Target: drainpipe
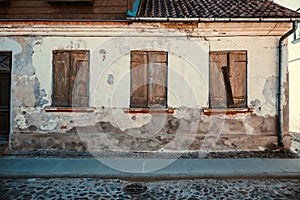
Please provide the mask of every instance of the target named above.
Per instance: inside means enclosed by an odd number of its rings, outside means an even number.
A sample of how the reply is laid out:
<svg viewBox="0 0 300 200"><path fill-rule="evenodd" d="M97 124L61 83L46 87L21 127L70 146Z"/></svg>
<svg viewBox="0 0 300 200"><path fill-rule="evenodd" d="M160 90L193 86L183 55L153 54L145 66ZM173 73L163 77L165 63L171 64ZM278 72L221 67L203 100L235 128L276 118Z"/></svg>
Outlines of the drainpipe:
<svg viewBox="0 0 300 200"><path fill-rule="evenodd" d="M296 31L297 27L297 21L294 21L293 24L293 28L282 36L279 40L279 53L278 57L279 64L278 83L278 95L277 110L278 118L277 116L278 124L278 146L284 146L283 141L283 110L281 100L283 96L282 95L282 86L283 88L282 77L283 59L283 52L284 40L289 36Z"/></svg>

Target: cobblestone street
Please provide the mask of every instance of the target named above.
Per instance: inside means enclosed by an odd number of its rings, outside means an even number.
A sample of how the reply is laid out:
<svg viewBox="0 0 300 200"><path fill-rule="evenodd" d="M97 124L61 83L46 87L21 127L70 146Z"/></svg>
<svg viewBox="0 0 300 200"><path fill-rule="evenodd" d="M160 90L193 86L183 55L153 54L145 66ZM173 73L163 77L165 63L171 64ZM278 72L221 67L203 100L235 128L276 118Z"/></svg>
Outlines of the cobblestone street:
<svg viewBox="0 0 300 200"><path fill-rule="evenodd" d="M60 179L52 178L50 179L4 179L0 180L0 200L11 199L15 200L20 199L121 199L209 199L282 199L297 200L300 196L300 181L296 179L291 180L277 180L273 179L267 180L216 180L212 179L204 180L186 180L168 181L146 182L135 183L127 181L112 179L114 180L107 180L92 178Z"/></svg>

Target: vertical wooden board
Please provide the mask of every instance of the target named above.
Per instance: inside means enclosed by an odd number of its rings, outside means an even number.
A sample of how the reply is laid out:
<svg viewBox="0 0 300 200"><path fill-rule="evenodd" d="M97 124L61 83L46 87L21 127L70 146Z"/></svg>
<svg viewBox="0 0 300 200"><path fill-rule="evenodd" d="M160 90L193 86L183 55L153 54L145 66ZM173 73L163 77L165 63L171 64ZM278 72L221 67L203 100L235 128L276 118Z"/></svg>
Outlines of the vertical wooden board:
<svg viewBox="0 0 300 200"><path fill-rule="evenodd" d="M68 81L69 70L70 56L68 52L62 52L54 51L53 54L53 95L52 102L53 106L68 106L68 97L69 79Z"/></svg>
<svg viewBox="0 0 300 200"><path fill-rule="evenodd" d="M211 52L210 55L210 64L209 81L210 107L213 108L225 108L227 107L226 96L226 91L223 77L221 68L225 66L227 66L227 53L225 52Z"/></svg>
<svg viewBox="0 0 300 200"><path fill-rule="evenodd" d="M0 72L0 109L2 108L9 109L10 103L10 76L7 74L1 74Z"/></svg>
<svg viewBox="0 0 300 200"><path fill-rule="evenodd" d="M146 52L136 51L132 51L131 54L131 95L130 99L131 99L130 103L130 107L144 108L148 107L148 78L148 68L147 63L148 61Z"/></svg>
<svg viewBox="0 0 300 200"><path fill-rule="evenodd" d="M147 64L139 63L132 63L131 76L131 103L130 101L131 107L144 107L144 108L148 106L148 90L147 85L148 87L148 82L147 75L148 77L147 68Z"/></svg>
<svg viewBox="0 0 300 200"><path fill-rule="evenodd" d="M245 107L246 105L246 85L247 69L246 71L247 65L247 56L245 51L237 51L233 52L230 52L229 59L230 57L230 79L232 90L234 102L234 107Z"/></svg>
<svg viewBox="0 0 300 200"><path fill-rule="evenodd" d="M74 107L84 106L88 106L88 83L89 75L88 77L89 67L89 55L87 51L82 51L78 52L72 52L71 55L70 69L69 76L70 83L69 88L69 105L76 106Z"/></svg>
<svg viewBox="0 0 300 200"><path fill-rule="evenodd" d="M222 67L222 72L225 86L226 94L227 106L230 107L234 104L233 95L231 85L229 71L229 67Z"/></svg>
<svg viewBox="0 0 300 200"><path fill-rule="evenodd" d="M0 129L0 137L3 134L7 134L8 131L9 133L10 126L9 128L10 123L9 122L10 116L9 112L0 112L0 120L1 124Z"/></svg>
<svg viewBox="0 0 300 200"><path fill-rule="evenodd" d="M161 107L159 106L166 107L167 105L167 95L166 97L167 91L167 53L165 52L149 52L149 65L148 63L149 71L149 106L152 107Z"/></svg>

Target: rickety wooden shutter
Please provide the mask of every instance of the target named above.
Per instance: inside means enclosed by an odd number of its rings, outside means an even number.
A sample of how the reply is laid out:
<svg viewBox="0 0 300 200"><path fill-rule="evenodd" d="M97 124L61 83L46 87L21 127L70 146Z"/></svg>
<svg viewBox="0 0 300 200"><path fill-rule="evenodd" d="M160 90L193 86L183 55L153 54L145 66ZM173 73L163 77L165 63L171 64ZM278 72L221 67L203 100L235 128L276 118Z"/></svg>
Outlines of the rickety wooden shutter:
<svg viewBox="0 0 300 200"><path fill-rule="evenodd" d="M161 107L159 106L166 107L167 105L167 84L166 80L167 74L167 53L165 52L149 52L149 62L148 66L149 70L149 107Z"/></svg>
<svg viewBox="0 0 300 200"><path fill-rule="evenodd" d="M230 107L234 108L239 107L246 107L247 103L246 100L247 62L247 55L246 51L233 51L229 52L211 52L210 55L210 108L226 108Z"/></svg>
<svg viewBox="0 0 300 200"><path fill-rule="evenodd" d="M234 105L233 103L232 107L246 107L246 86L247 68L246 70L247 62L247 58L246 51L235 51L229 53L230 67L230 81L232 90Z"/></svg>
<svg viewBox="0 0 300 200"><path fill-rule="evenodd" d="M167 53L159 51L132 51L131 54L131 98L130 107L142 108L157 107L167 107Z"/></svg>
<svg viewBox="0 0 300 200"><path fill-rule="evenodd" d="M89 56L88 51L57 51L53 51L53 91L52 106L70 106L79 107L88 106L88 80Z"/></svg>
<svg viewBox="0 0 300 200"><path fill-rule="evenodd" d="M148 53L144 51L132 51L131 54L131 96L130 107L143 108L148 107L148 65L147 67L148 61Z"/></svg>
<svg viewBox="0 0 300 200"><path fill-rule="evenodd" d="M88 52L71 52L71 58L70 69L69 78L70 82L69 93L69 105L71 105L75 107L82 106L88 106L88 77L88 70L89 64L88 59L89 57Z"/></svg>
<svg viewBox="0 0 300 200"><path fill-rule="evenodd" d="M68 106L69 104L68 98L69 82L69 72L70 60L70 56L69 52L54 51L53 54L53 92L52 105L55 106Z"/></svg>
<svg viewBox="0 0 300 200"><path fill-rule="evenodd" d="M222 74L222 67L227 66L227 56L226 52L211 52L210 55L210 71L209 78L210 76L209 83L210 92L209 90L210 97L210 107L213 108L226 108L227 106L226 96L226 92L223 75Z"/></svg>

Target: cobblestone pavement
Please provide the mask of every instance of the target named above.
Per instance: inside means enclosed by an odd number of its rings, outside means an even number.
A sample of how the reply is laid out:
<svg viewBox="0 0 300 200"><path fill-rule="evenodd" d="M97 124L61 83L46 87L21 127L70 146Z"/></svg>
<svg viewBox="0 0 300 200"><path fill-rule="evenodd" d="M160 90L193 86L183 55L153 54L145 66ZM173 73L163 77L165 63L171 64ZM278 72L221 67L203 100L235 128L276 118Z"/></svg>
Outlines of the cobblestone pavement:
<svg viewBox="0 0 300 200"><path fill-rule="evenodd" d="M74 178L58 179L52 178L50 179L4 179L0 180L0 199L11 199L15 200L22 199L80 199L143 199L187 199L191 200L202 199L250 199L248 200L257 199L276 199L300 200L300 181L298 180L235 180L215 180L211 179L205 180L186 180L147 182L142 182L136 183L120 180L104 180L93 178Z"/></svg>

